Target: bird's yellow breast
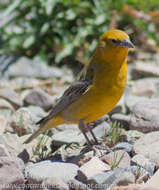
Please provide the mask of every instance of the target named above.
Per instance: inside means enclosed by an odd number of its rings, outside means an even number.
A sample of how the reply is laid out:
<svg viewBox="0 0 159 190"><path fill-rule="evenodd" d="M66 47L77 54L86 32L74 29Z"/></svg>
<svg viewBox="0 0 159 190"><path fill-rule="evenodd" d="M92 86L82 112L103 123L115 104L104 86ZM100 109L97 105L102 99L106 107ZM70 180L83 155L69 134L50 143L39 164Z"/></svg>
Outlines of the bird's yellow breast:
<svg viewBox="0 0 159 190"><path fill-rule="evenodd" d="M73 122L77 122L81 119L85 119L86 122L90 122L95 120L106 114L113 109L113 108L117 103L121 97L125 88L126 84L127 69L126 62L125 60L124 62L119 69L115 68L115 69L111 68L110 70L107 66L99 67L100 71L98 70L92 85L86 93L80 97L77 101L73 103L66 109L61 113L62 118L66 121Z"/></svg>

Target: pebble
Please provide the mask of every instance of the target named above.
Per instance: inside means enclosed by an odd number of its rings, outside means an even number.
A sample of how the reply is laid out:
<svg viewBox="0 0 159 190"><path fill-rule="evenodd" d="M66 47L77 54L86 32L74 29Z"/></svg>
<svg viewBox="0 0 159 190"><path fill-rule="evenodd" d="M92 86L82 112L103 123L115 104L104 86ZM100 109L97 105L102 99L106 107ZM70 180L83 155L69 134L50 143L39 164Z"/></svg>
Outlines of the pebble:
<svg viewBox="0 0 159 190"><path fill-rule="evenodd" d="M158 118L159 112L159 99L155 99L157 98L153 99L143 100L139 102L133 107L132 112L130 123L130 129L137 130L143 132L148 132L155 131L159 130L159 116Z"/></svg>
<svg viewBox="0 0 159 190"><path fill-rule="evenodd" d="M117 114L113 114L111 117L111 120L114 122L119 122L123 127L128 129L129 128L130 120L130 115L126 115L118 113Z"/></svg>
<svg viewBox="0 0 159 190"><path fill-rule="evenodd" d="M62 131L54 134L52 137L53 141L53 145L55 146L59 146L58 147L63 145L66 144L77 143L81 144L81 145L85 143L86 141L83 135L80 131L81 130L75 129L69 129Z"/></svg>
<svg viewBox="0 0 159 190"><path fill-rule="evenodd" d="M23 105L23 103L20 97L15 91L10 88L2 88L4 89L0 89L0 98L6 99L15 109L17 109Z"/></svg>
<svg viewBox="0 0 159 190"><path fill-rule="evenodd" d="M26 167L24 172L25 176L27 179L29 184L33 183L42 184L44 179L52 178L56 178L60 179L64 182L67 183L69 180L74 179L74 178L77 174L77 172L79 168L77 165L70 163L55 162L49 161L42 161L40 162Z"/></svg>
<svg viewBox="0 0 159 190"><path fill-rule="evenodd" d="M149 173L151 175L153 175L155 168L155 163L146 158L141 154L136 154L138 155L133 156L131 160L133 163L136 163L136 165L141 166L146 169Z"/></svg>
<svg viewBox="0 0 159 190"><path fill-rule="evenodd" d="M141 132L136 130L128 130L130 131L126 131L127 141L132 144L134 144L136 141L137 140L144 136L145 135Z"/></svg>
<svg viewBox="0 0 159 190"><path fill-rule="evenodd" d="M3 189L10 189L17 190L19 186L20 189L24 189L25 184L25 180L23 174L24 164L21 159L20 159L16 157L1 156L0 159L0 188ZM13 185L14 183L14 187Z"/></svg>
<svg viewBox="0 0 159 190"><path fill-rule="evenodd" d="M138 140L135 143L133 148L135 153L138 154L142 154L142 155L156 163L156 167L158 167L159 165L159 132L157 131L153 132L151 132L147 134L146 134Z"/></svg>
<svg viewBox="0 0 159 190"><path fill-rule="evenodd" d="M153 188L156 188L157 186L159 190L159 170L157 170L155 174L148 180L144 186L146 187L144 188L151 188L149 187Z"/></svg>
<svg viewBox="0 0 159 190"><path fill-rule="evenodd" d="M104 171L109 171L111 169L110 166L101 161L98 157L93 157L93 158L84 164L79 168L78 173L77 179L85 183L87 183L87 182L91 177L95 175L103 172Z"/></svg>
<svg viewBox="0 0 159 190"><path fill-rule="evenodd" d="M129 154L123 150L116 150L116 151L108 153L108 154L103 156L101 159L105 162L109 164L112 168L115 167L126 168L124 167L130 166L130 162L131 160Z"/></svg>
<svg viewBox="0 0 159 190"><path fill-rule="evenodd" d="M121 143L117 143L113 148L112 146L112 150L123 150L127 152L128 153L130 153L132 151L133 147L133 145L129 143L125 142L119 142Z"/></svg>
<svg viewBox="0 0 159 190"><path fill-rule="evenodd" d="M28 77L42 78L43 79L55 77L62 77L63 75L63 74L62 70L54 66L48 66L46 63L38 61L35 61L25 57L21 57L16 63L12 64L6 72L5 75L9 77L19 77L23 76Z"/></svg>
<svg viewBox="0 0 159 190"><path fill-rule="evenodd" d="M53 104L53 100L52 96L51 96L47 93L43 91L43 90L39 88L37 88L30 90L30 92L25 96L23 102L24 100L24 105L26 106L30 105L34 105L38 106L42 108L46 111L48 111L51 107L52 109Z"/></svg>

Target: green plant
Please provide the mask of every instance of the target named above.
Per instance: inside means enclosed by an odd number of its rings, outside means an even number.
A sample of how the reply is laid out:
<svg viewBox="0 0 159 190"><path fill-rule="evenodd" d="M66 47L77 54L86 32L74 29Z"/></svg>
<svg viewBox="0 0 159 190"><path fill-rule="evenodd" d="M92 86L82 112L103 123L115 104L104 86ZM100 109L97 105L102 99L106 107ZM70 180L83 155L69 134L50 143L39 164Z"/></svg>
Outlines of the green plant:
<svg viewBox="0 0 159 190"><path fill-rule="evenodd" d="M41 160L46 158L50 156L51 154L51 152L49 152L47 147L46 145L48 141L49 137L48 136L48 131L46 131L39 140L35 148L34 146L32 149L33 153L33 157L36 156L36 160Z"/></svg>
<svg viewBox="0 0 159 190"><path fill-rule="evenodd" d="M113 122L111 125L109 134L108 139L109 142L111 146L114 146L118 141L122 131L121 127L122 128L121 124L118 122Z"/></svg>
<svg viewBox="0 0 159 190"><path fill-rule="evenodd" d="M123 158L125 153L123 151L123 155L122 153L121 157L118 158L118 153L114 152L114 155L113 160L109 163L111 168L113 169L119 166L120 163Z"/></svg>

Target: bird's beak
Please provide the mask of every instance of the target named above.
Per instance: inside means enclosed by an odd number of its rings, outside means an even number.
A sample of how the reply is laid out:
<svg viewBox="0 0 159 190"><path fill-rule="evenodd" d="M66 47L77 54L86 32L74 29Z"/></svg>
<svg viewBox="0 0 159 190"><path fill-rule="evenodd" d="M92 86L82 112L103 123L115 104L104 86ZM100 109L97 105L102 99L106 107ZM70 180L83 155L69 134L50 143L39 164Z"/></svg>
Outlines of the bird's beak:
<svg viewBox="0 0 159 190"><path fill-rule="evenodd" d="M122 41L121 41L119 45L123 48L134 48L134 47L133 43L128 39L126 38Z"/></svg>

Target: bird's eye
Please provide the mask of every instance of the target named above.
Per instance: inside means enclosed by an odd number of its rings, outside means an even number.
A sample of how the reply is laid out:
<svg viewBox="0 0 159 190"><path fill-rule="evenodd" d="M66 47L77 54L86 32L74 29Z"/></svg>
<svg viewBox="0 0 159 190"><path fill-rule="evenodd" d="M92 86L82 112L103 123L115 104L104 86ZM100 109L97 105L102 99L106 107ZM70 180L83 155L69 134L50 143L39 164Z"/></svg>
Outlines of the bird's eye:
<svg viewBox="0 0 159 190"><path fill-rule="evenodd" d="M117 40L114 39L110 40L114 43L117 43Z"/></svg>

